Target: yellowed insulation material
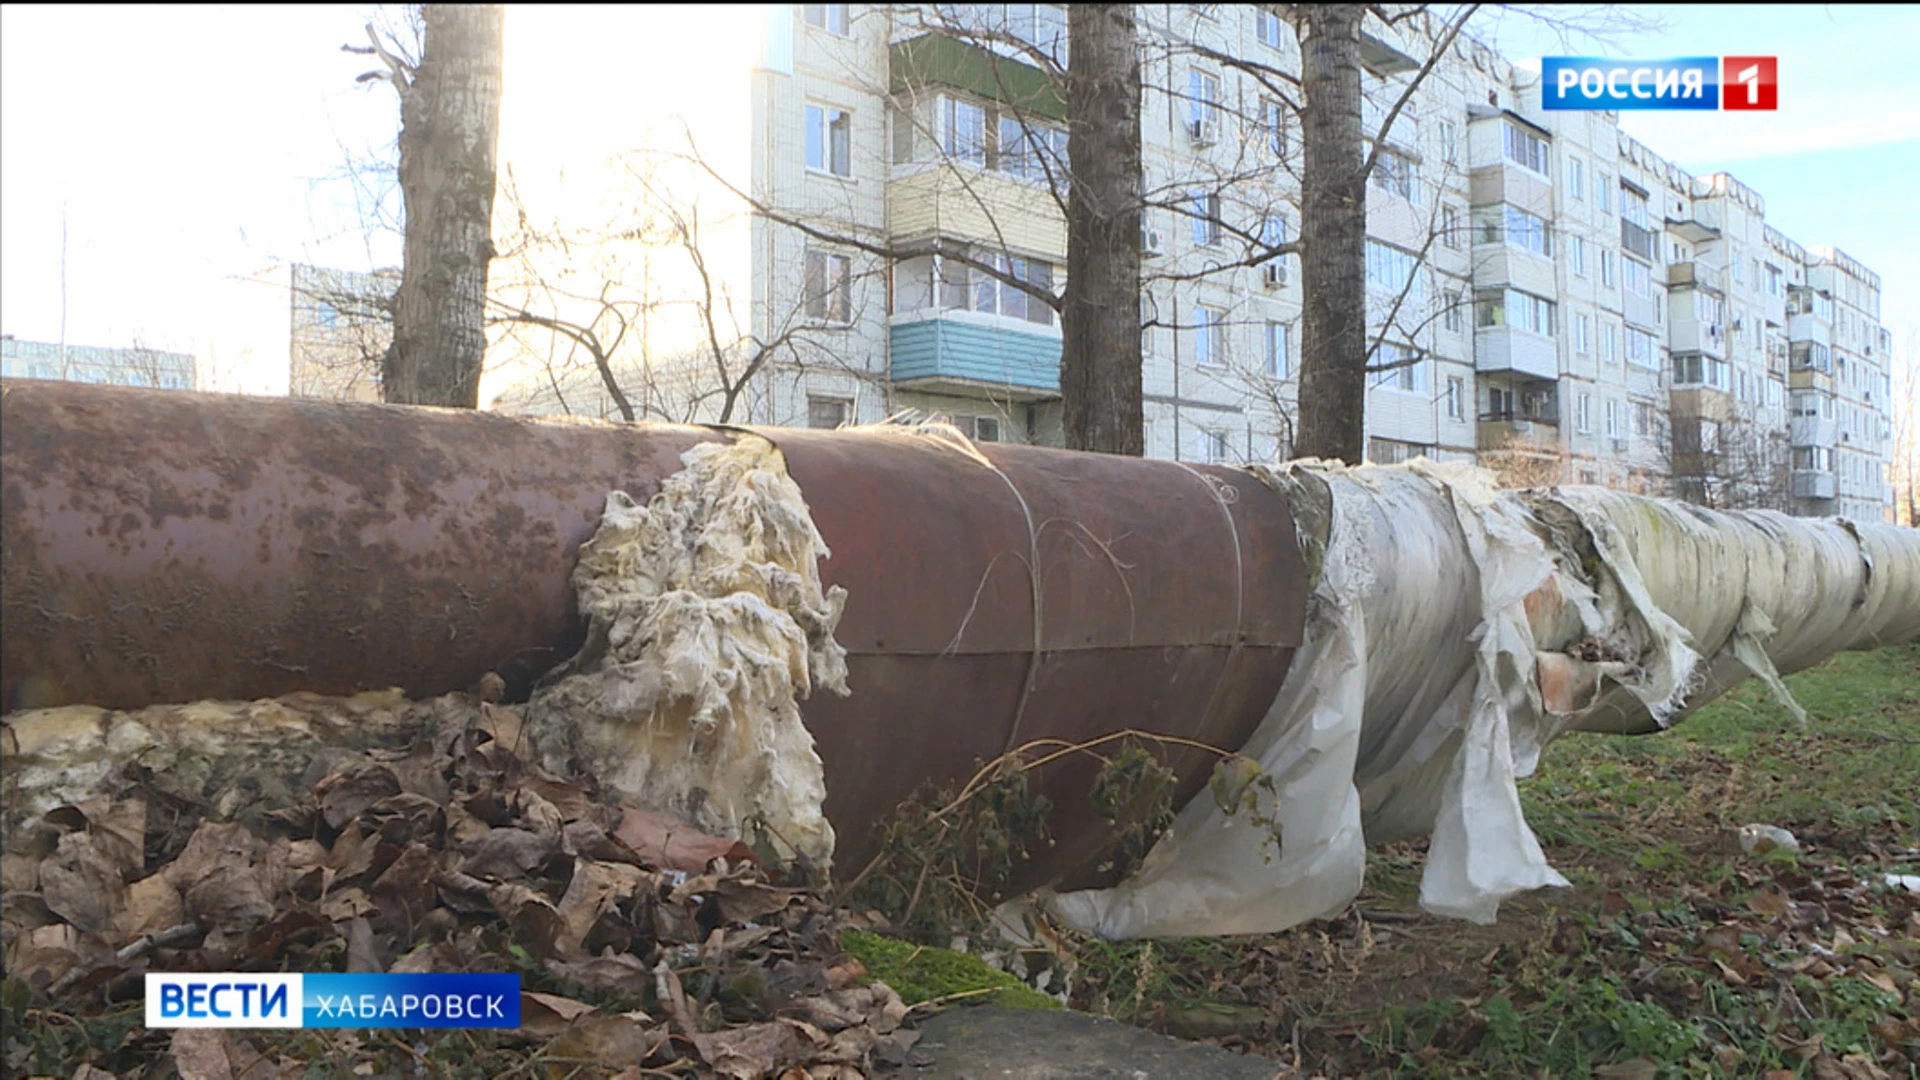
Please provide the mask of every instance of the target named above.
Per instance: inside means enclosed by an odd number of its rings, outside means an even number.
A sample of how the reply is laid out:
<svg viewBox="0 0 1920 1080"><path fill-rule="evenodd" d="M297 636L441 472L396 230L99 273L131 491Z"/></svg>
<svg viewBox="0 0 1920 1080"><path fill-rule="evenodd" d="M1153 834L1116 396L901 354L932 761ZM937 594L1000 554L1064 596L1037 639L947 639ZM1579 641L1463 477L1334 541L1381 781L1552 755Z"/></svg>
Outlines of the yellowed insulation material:
<svg viewBox="0 0 1920 1080"><path fill-rule="evenodd" d="M684 466L644 508L623 492L610 493L599 531L583 548L573 579L589 629L588 644L564 674L536 691L528 707L529 726L550 769L584 769L618 791L720 835L753 839L757 827L782 855L799 851L823 866L831 857L835 837L823 811L825 788L822 765L796 703L819 687L847 694L845 652L832 638L846 598L843 588L823 589L817 563L830 555L778 450L765 438L743 433L732 443L702 444L683 454Z"/></svg>

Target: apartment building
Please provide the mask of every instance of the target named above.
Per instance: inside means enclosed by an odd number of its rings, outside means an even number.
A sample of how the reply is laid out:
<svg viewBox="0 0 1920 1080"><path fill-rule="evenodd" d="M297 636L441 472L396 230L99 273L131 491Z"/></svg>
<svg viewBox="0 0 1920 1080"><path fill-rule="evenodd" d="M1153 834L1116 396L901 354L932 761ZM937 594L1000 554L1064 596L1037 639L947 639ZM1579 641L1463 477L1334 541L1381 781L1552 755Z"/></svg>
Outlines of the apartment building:
<svg viewBox="0 0 1920 1080"><path fill-rule="evenodd" d="M29 378L166 389L194 389L196 385L196 362L192 355L138 347L112 348L17 340L11 335L0 336L0 375L11 378Z"/></svg>
<svg viewBox="0 0 1920 1080"><path fill-rule="evenodd" d="M1693 177L1621 132L1614 113L1542 112L1536 74L1462 38L1429 73L1386 130L1368 192L1369 324L1377 344L1368 388L1367 445L1371 460L1515 458L1540 462L1539 480L1621 484L1710 502L1879 518L1892 500L1884 468L1890 386L1876 275L1836 249L1804 249L1766 223L1764 199L1728 175ZM1066 61L1065 9L1046 5L776 5L743 82L749 92L708 137L747 148L725 183L760 204L735 233L712 232L747 312L727 328L764 362L737 396L736 421L827 426L879 420L906 410L946 417L978 439L1058 444L1060 332L1053 309L1025 291L954 258L959 252L1027 285L1057 292L1064 283L1067 232L1056 191L1065 162L1065 106L1046 69ZM1274 85L1229 56L1295 75L1300 57L1293 30L1256 5L1139 5L1143 49L1143 373L1147 454L1206 462L1269 461L1290 454L1296 409L1301 296L1297 260L1252 258L1298 230L1300 146ZM1428 55L1433 27L1414 21L1365 36L1364 124L1376 132ZM512 405L542 411L571 384L548 375ZM647 342L650 378L675 351L658 330ZM597 376L581 372L573 385L592 398Z"/></svg>

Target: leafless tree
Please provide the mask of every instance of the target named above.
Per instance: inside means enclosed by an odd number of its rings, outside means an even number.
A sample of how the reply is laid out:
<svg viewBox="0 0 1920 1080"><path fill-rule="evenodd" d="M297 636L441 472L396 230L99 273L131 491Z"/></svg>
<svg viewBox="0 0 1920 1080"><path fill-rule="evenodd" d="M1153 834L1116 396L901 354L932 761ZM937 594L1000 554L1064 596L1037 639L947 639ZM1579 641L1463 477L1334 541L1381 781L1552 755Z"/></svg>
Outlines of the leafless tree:
<svg viewBox="0 0 1920 1080"><path fill-rule="evenodd" d="M503 50L504 8L499 5L432 4L425 6L423 44L417 64L396 53L369 24L369 45L352 50L378 56L386 68L361 77L390 81L400 96L399 182L403 200L406 232L403 277L394 305L394 335L383 366L383 390L388 402L476 407L486 344L484 317L488 267L493 254L491 236Z"/></svg>
<svg viewBox="0 0 1920 1080"><path fill-rule="evenodd" d="M1890 357L1893 400L1888 403L1892 434L1889 457L1889 481L1894 487L1894 520L1920 529L1920 326L1908 326L1903 347Z"/></svg>

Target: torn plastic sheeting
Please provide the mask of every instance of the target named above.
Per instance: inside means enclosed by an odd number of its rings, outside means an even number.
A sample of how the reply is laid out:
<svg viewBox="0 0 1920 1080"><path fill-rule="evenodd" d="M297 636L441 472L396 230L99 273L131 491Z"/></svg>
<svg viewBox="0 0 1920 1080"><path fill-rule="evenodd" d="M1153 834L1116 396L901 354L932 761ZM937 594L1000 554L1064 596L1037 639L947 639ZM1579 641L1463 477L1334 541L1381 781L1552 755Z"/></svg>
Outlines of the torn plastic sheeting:
<svg viewBox="0 0 1920 1080"><path fill-rule="evenodd" d="M582 549L573 580L590 629L581 653L540 683L528 705L529 727L549 769L583 768L613 788L722 836L760 838L786 857L799 851L824 868L834 851L834 833L824 814L825 784L822 764L796 702L818 689L847 694L845 652L832 638L847 595L842 588L823 589L817 563L829 554L796 484L788 477L778 451L763 437L742 432L731 444L701 444L683 453L684 466L645 507L618 491L610 493L600 528Z"/></svg>
<svg viewBox="0 0 1920 1080"><path fill-rule="evenodd" d="M1888 526L1795 519L1772 513L1723 513L1597 489L1567 488L1526 496L1497 492L1477 468L1415 464L1354 469L1301 462L1267 474L1305 522L1326 520L1325 533L1302 541L1322 549L1305 644L1262 726L1242 751L1271 777L1274 792L1231 816L1205 798L1190 801L1134 877L1114 889L1052 896L1048 906L1070 925L1111 938L1276 931L1341 909L1362 886L1366 844L1432 833L1420 901L1429 911L1486 922L1507 896L1564 880L1549 867L1519 807L1516 779L1532 772L1546 743L1566 730L1645 730L1673 720L1754 672L1791 700L1775 674L1814 665L1843 649L1901 642L1920 636L1920 533Z"/></svg>

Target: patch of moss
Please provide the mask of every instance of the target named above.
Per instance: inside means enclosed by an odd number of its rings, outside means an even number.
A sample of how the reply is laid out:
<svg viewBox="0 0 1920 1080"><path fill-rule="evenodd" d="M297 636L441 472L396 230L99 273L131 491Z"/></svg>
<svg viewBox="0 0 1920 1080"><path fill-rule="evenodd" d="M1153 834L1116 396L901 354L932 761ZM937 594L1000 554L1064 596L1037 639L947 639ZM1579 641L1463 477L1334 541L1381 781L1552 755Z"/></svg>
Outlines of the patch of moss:
<svg viewBox="0 0 1920 1080"><path fill-rule="evenodd" d="M922 946L869 933L849 931L841 936L841 946L861 961L872 978L885 982L910 1005L958 994L995 988L994 993L980 993L962 1001L990 1002L1005 1008L1050 1010L1062 1008L1058 1002L1022 984L1016 977L991 967L977 957L940 948Z"/></svg>

